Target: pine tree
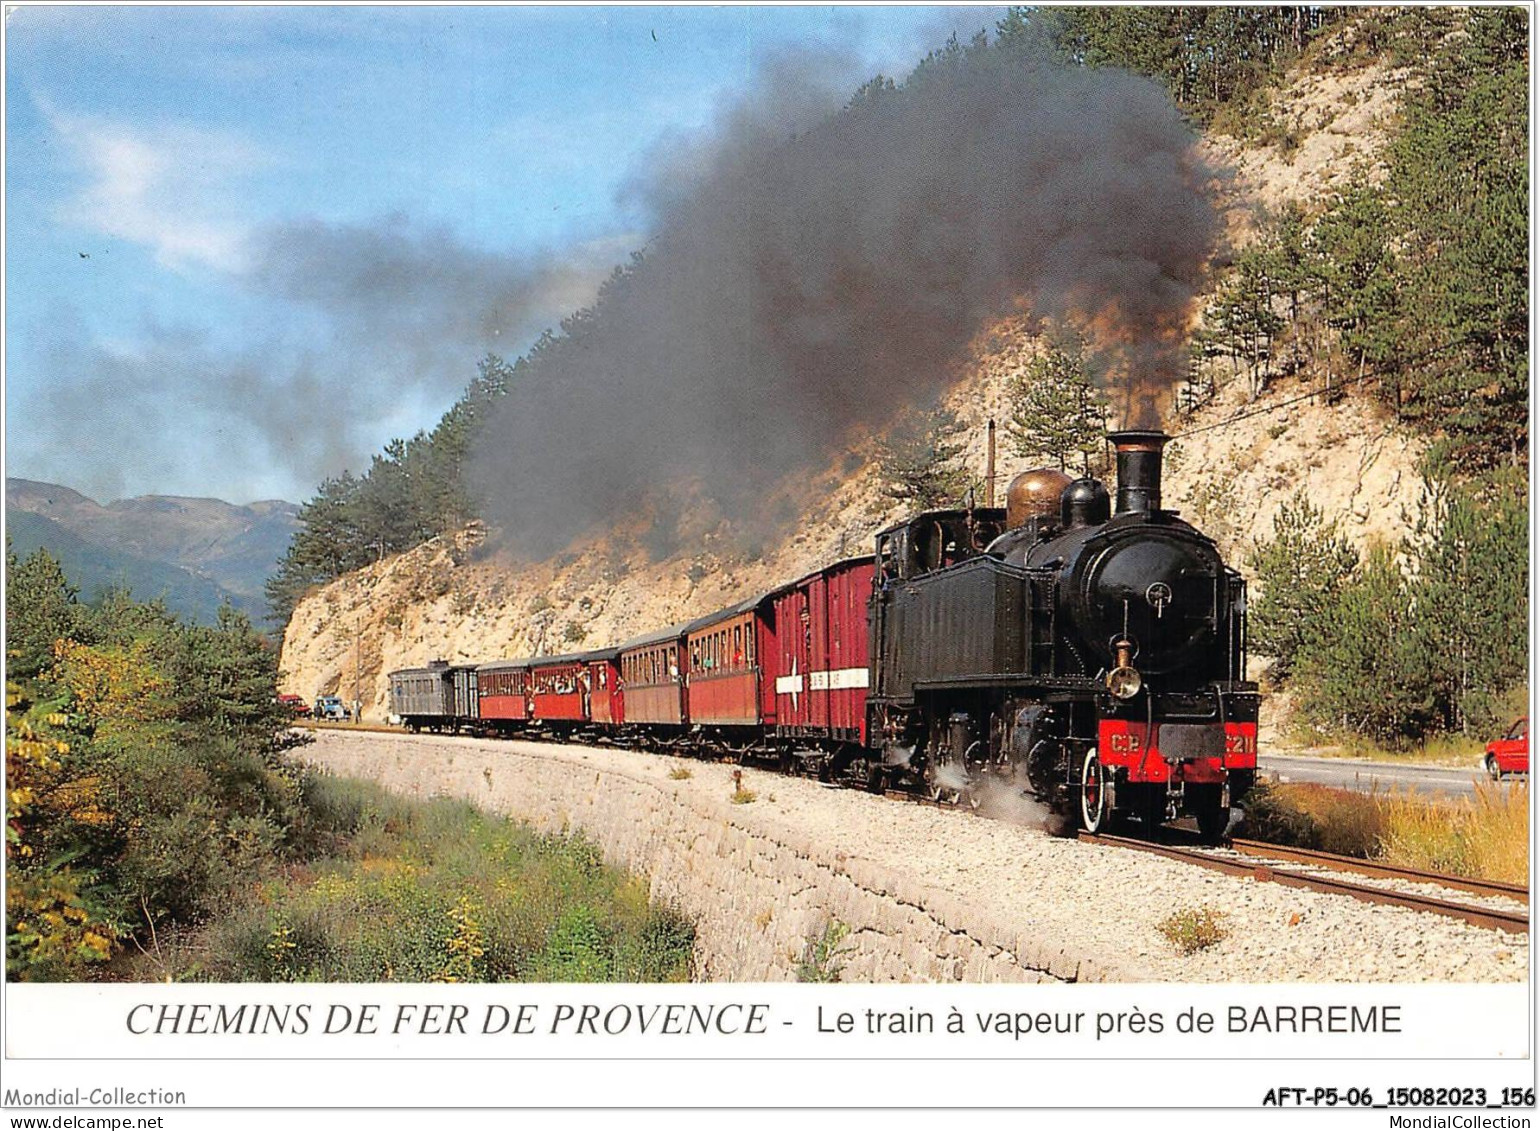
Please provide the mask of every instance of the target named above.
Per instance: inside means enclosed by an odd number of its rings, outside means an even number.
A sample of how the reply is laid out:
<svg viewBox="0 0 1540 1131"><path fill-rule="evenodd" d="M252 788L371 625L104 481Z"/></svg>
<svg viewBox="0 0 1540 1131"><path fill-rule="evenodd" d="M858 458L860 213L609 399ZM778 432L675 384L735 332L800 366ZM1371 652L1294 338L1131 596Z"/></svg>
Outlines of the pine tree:
<svg viewBox="0 0 1540 1131"><path fill-rule="evenodd" d="M922 510L961 504L970 485L970 477L958 461L965 447L957 438L962 429L961 423L953 413L940 409L909 413L893 426L879 445L876 460L886 496Z"/></svg>
<svg viewBox="0 0 1540 1131"><path fill-rule="evenodd" d="M1513 475L1476 484L1433 486L1410 547L1417 560L1417 609L1421 636L1427 643L1433 686L1443 728L1468 733L1497 724L1497 710L1503 694L1526 679L1528 662L1528 519L1524 476Z"/></svg>
<svg viewBox="0 0 1540 1131"><path fill-rule="evenodd" d="M1438 714L1430 668L1432 659L1418 625L1413 589L1389 548L1379 545L1373 547L1355 575L1341 587L1328 607L1311 620L1308 636L1296 657L1295 680L1304 714L1324 730L1362 734L1393 745L1420 738L1436 725Z"/></svg>
<svg viewBox="0 0 1540 1131"><path fill-rule="evenodd" d="M1449 37L1425 82L1408 95L1405 126L1393 143L1387 190L1397 202L1401 292L1406 296L1406 315L1398 327L1402 356L1417 353L1420 345L1453 347L1406 369L1407 415L1446 435L1448 455L1469 465L1518 464L1527 457L1529 237L1528 154L1528 14L1520 8L1472 10L1465 23L1466 36Z"/></svg>
<svg viewBox="0 0 1540 1131"><path fill-rule="evenodd" d="M1008 388L1009 404L1005 427L1015 453L1029 459L1047 459L1072 475L1104 476L1108 467L1106 447L1107 408L1105 398L1093 383L1081 343L1050 345L1011 380Z"/></svg>
<svg viewBox="0 0 1540 1131"><path fill-rule="evenodd" d="M55 642L73 635L79 616L78 589L70 583L59 562L43 547L19 563L8 542L6 578L6 638L8 679L29 678L39 674L51 664Z"/></svg>
<svg viewBox="0 0 1540 1131"><path fill-rule="evenodd" d="M1273 659L1273 677L1287 679L1311 642L1329 636L1329 620L1340 592L1351 579L1359 563L1357 551L1301 490L1282 505L1273 522L1273 537L1258 541L1248 561L1258 587L1248 611L1248 632L1254 650Z"/></svg>

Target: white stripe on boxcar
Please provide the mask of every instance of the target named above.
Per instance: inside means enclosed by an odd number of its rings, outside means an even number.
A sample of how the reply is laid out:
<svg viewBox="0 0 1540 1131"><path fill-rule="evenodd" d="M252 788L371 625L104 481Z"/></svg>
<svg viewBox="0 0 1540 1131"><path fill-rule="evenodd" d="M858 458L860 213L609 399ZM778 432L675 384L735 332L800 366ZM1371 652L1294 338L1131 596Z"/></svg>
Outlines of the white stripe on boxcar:
<svg viewBox="0 0 1540 1131"><path fill-rule="evenodd" d="M869 688L869 669L863 666L838 669L827 673L828 679L828 689L833 690L864 688Z"/></svg>
<svg viewBox="0 0 1540 1131"><path fill-rule="evenodd" d="M869 677L868 668L858 667L840 669L817 671L808 673L808 686L810 691L824 691L869 687Z"/></svg>
<svg viewBox="0 0 1540 1131"><path fill-rule="evenodd" d="M776 693L782 695L789 695L800 694L803 690L803 678L800 674L792 676L784 676L776 678Z"/></svg>

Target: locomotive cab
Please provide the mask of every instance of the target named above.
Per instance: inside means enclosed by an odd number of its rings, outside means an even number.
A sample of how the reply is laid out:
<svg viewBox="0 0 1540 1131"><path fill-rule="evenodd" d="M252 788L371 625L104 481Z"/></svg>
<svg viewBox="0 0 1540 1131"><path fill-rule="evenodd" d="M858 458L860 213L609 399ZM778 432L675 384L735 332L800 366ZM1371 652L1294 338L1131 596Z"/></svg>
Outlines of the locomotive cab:
<svg viewBox="0 0 1540 1131"><path fill-rule="evenodd" d="M980 555L1000 534L1005 527L1006 513L1004 508L932 509L884 530L877 535L877 582L879 586L910 579L958 564Z"/></svg>

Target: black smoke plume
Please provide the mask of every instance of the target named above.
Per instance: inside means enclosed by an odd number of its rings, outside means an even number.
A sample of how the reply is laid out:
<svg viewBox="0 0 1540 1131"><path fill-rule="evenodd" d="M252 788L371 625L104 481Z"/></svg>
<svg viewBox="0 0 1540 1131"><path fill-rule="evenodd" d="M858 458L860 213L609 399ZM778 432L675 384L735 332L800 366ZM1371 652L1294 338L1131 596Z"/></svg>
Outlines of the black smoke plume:
<svg viewBox="0 0 1540 1131"><path fill-rule="evenodd" d="M1159 86L1126 73L1049 66L992 46L943 52L898 88L874 83L840 109L827 76L808 66L774 69L759 95L723 114L709 142L661 155L636 190L649 209L654 235L643 256L604 288L597 304L543 350L481 436L473 467L488 518L524 553L549 553L590 527L625 517L657 490L688 483L731 516L752 518L765 485L795 468L824 464L855 425L880 425L912 402L930 400L953 380L967 344L987 321L1018 311L1081 328L1122 399L1126 424L1154 424L1160 394L1182 370L1190 304L1217 236L1217 219L1203 192L1209 173L1194 151L1195 137Z"/></svg>

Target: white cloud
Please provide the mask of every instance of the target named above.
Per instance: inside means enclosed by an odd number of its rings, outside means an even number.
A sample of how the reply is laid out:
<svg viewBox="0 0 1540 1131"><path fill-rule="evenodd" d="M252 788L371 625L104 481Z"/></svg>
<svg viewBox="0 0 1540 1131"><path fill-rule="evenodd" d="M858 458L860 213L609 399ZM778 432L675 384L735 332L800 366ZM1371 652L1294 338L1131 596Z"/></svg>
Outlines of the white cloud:
<svg viewBox="0 0 1540 1131"><path fill-rule="evenodd" d="M43 104L43 113L88 180L62 203L56 213L61 221L151 248L162 265L176 269L205 266L233 272L243 270L250 220L241 212L240 186L252 173L273 163L268 154L236 135L176 124L145 128L85 116L69 115Z"/></svg>

